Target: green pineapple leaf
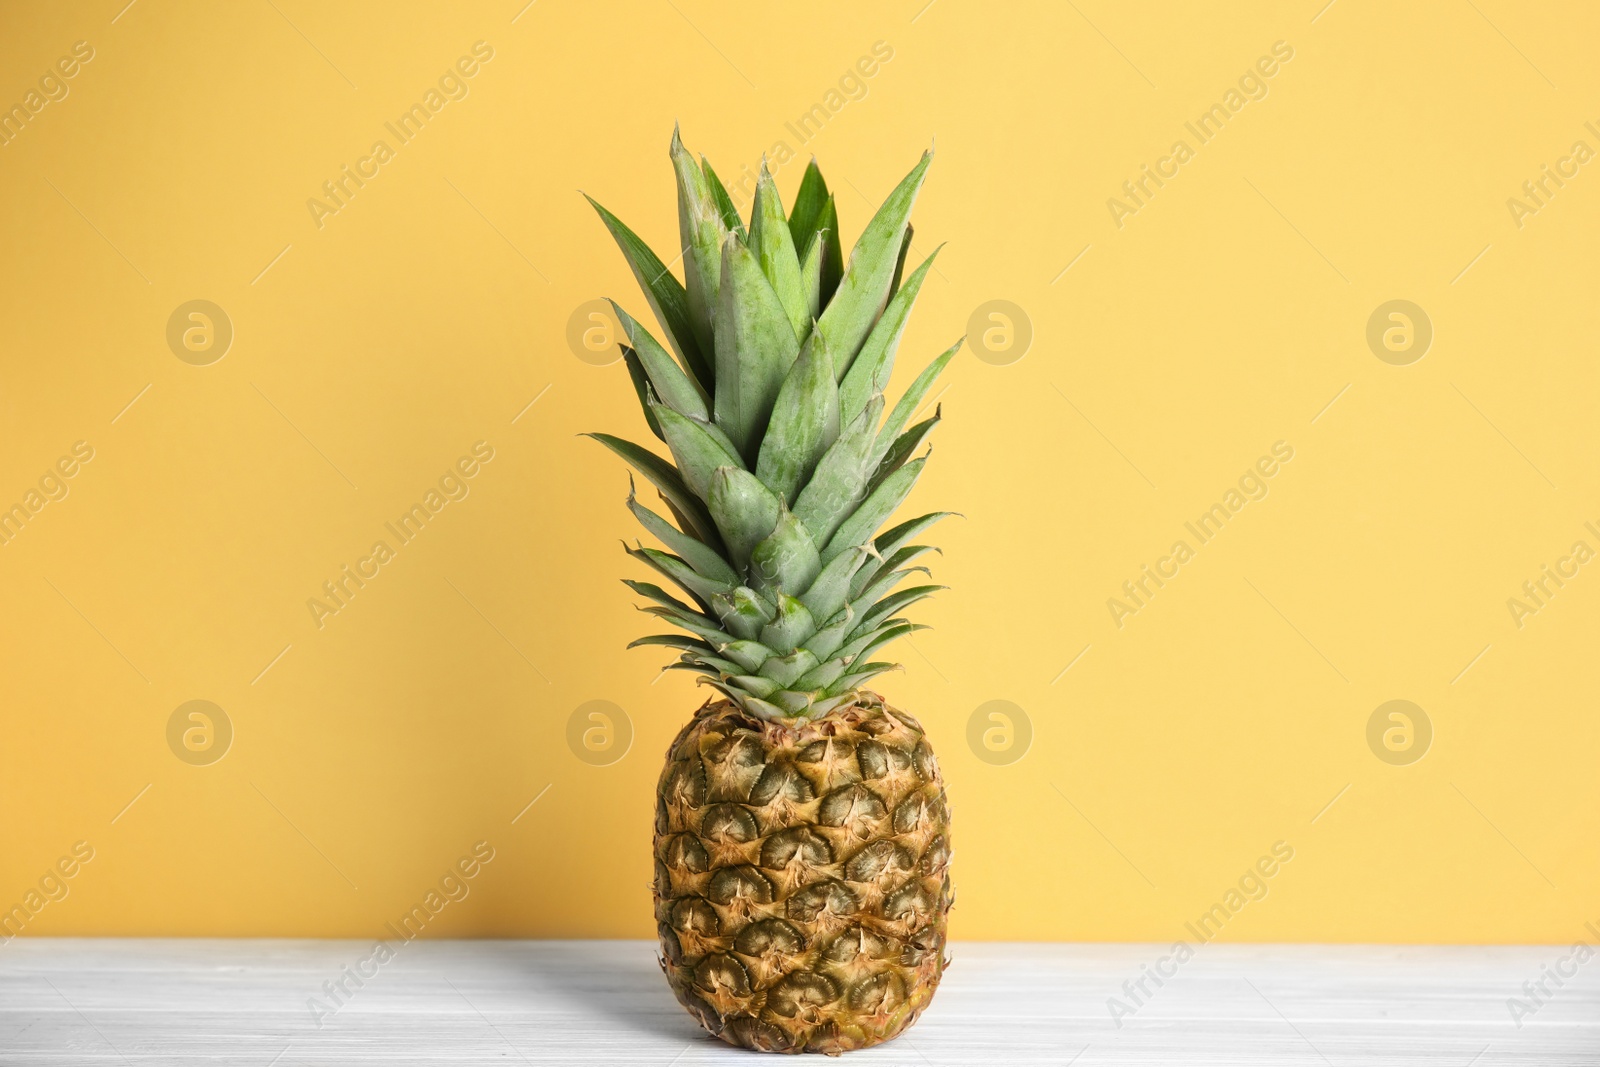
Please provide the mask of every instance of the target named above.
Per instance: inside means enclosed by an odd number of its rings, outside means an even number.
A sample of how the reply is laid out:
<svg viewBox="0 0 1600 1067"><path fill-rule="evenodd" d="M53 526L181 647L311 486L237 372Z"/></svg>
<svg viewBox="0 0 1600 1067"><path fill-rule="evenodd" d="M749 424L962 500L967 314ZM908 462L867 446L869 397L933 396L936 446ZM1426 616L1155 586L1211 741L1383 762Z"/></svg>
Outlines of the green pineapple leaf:
<svg viewBox="0 0 1600 1067"><path fill-rule="evenodd" d="M864 616L870 611L892 591L894 587L914 573L930 574L926 567L911 567L881 572L856 596L851 599L852 609Z"/></svg>
<svg viewBox="0 0 1600 1067"><path fill-rule="evenodd" d="M585 195L612 234L645 294L648 303L666 332L668 340L683 363L708 392L712 389L714 368L709 344L702 346L692 326L688 299L684 287L645 243L616 217L591 197Z"/></svg>
<svg viewBox="0 0 1600 1067"><path fill-rule="evenodd" d="M623 583L635 592L668 608L687 614L699 614L696 609L672 596L659 586L650 583L627 579L622 579Z"/></svg>
<svg viewBox="0 0 1600 1067"><path fill-rule="evenodd" d="M921 405L927 393L937 378L964 344L964 340L958 341L928 365L897 402L881 430L870 454L869 465L875 469L904 429L911 417Z"/></svg>
<svg viewBox="0 0 1600 1067"><path fill-rule="evenodd" d="M719 650L730 659L737 662L743 670L748 672L759 670L762 664L773 657L774 653L764 645L752 640L737 640Z"/></svg>
<svg viewBox="0 0 1600 1067"><path fill-rule="evenodd" d="M756 476L786 503L794 501L799 487L811 477L817 463L839 436L839 400L830 349L825 333L814 329L787 374L777 396L772 416L759 449Z"/></svg>
<svg viewBox="0 0 1600 1067"><path fill-rule="evenodd" d="M840 612L804 641L804 645L821 659L836 657L839 650L854 629L857 621L855 615L847 609Z"/></svg>
<svg viewBox="0 0 1600 1067"><path fill-rule="evenodd" d="M844 659L847 664L868 657L884 644L908 633L926 629L926 626L913 624L904 619L890 619L869 632L854 636L833 654L834 658Z"/></svg>
<svg viewBox="0 0 1600 1067"><path fill-rule="evenodd" d="M720 467L731 465L742 467L744 463L723 433L712 424L686 417L666 406L657 404L652 407L684 482L698 498L707 499L713 474Z"/></svg>
<svg viewBox="0 0 1600 1067"><path fill-rule="evenodd" d="M660 426L651 407L652 402L651 391L652 387L645 370L635 350L626 346L622 346L623 357L646 421L653 434L659 439L665 440Z"/></svg>
<svg viewBox="0 0 1600 1067"><path fill-rule="evenodd" d="M798 648L786 655L773 657L766 661L760 669L760 674L776 683L778 687L789 687L804 675L818 666L817 657L805 648Z"/></svg>
<svg viewBox="0 0 1600 1067"><path fill-rule="evenodd" d="M779 655L785 655L793 651L816 631L815 624L810 613L799 600L787 594L779 594L777 612L773 620L764 626L760 635L761 642L771 648Z"/></svg>
<svg viewBox="0 0 1600 1067"><path fill-rule="evenodd" d="M707 160L693 161L675 130L671 146L685 270L681 284L640 239L596 203L661 323L655 335L617 306L625 364L651 430L666 444L671 460L618 437L591 434L653 482L666 506L662 515L638 503L631 475L628 507L661 548L641 544L625 550L666 582L626 581L645 600L639 609L687 633L642 638L634 645L675 648L681 657L666 669L688 671L759 719L817 718L859 699L858 686L894 665L871 658L885 644L921 629L900 614L941 587L909 581L929 571L915 561L934 549L915 540L948 512L935 512L877 531L905 501L927 461L924 448L943 411L911 424L960 344L934 359L887 414L885 394L907 323L938 253L906 272L914 231L909 217L930 161L926 154L871 218L845 265L837 202L813 160L787 214L765 162L756 183L749 226L741 224L728 189Z"/></svg>
<svg viewBox="0 0 1600 1067"><path fill-rule="evenodd" d="M812 320L812 312L802 280L801 266L782 207L780 196L763 160L756 193L749 236L749 248L756 258L782 304L797 338L804 338Z"/></svg>
<svg viewBox="0 0 1600 1067"><path fill-rule="evenodd" d="M732 675L727 680L737 684L742 689L760 698L766 698L772 696L780 687L776 681L759 675Z"/></svg>
<svg viewBox="0 0 1600 1067"><path fill-rule="evenodd" d="M758 591L775 595L779 591L794 591L807 590L818 576L821 566L817 548L805 528L782 504L773 532L752 549L750 567L752 578Z"/></svg>
<svg viewBox="0 0 1600 1067"><path fill-rule="evenodd" d="M884 480L838 528L822 553L824 563L831 561L839 553L864 543L871 538L873 531L897 509L909 493L926 462L924 458L910 461Z"/></svg>
<svg viewBox="0 0 1600 1067"><path fill-rule="evenodd" d="M846 660L834 658L825 661L792 683L795 689L811 692L824 689L840 677L848 666Z"/></svg>
<svg viewBox="0 0 1600 1067"><path fill-rule="evenodd" d="M755 546L773 532L779 517L781 502L757 477L739 467L728 465L716 469L711 478L706 500L709 511L728 548L730 559L736 571L747 573L750 556Z"/></svg>
<svg viewBox="0 0 1600 1067"><path fill-rule="evenodd" d="M824 209L829 197L829 191L814 156L808 164L804 173L789 216L789 225L793 245L802 256L808 252L816 236Z"/></svg>
<svg viewBox="0 0 1600 1067"><path fill-rule="evenodd" d="M878 582L887 575L897 571L926 553L941 551L931 546L921 545L908 545L894 552L875 567L868 567L856 572L850 584L849 598L853 603L863 598L864 590L869 586ZM927 568L916 568L925 572Z"/></svg>
<svg viewBox="0 0 1600 1067"><path fill-rule="evenodd" d="M742 237L746 235L745 227L729 194L708 160L703 155L700 160L700 165L712 196L721 213L723 223L727 230L737 233Z"/></svg>
<svg viewBox="0 0 1600 1067"><path fill-rule="evenodd" d="M749 249L735 236L730 236L722 247L722 286L716 328L717 389L714 396L715 420L749 461L756 458L777 394L799 351L799 343L778 297Z"/></svg>
<svg viewBox="0 0 1600 1067"><path fill-rule="evenodd" d="M851 253L850 261L836 292L829 297L826 275L823 282L826 305L818 326L827 330L841 355L836 370L842 378L887 302L890 287L901 252L908 218L933 156L929 151L902 181L869 222Z"/></svg>
<svg viewBox="0 0 1600 1067"><path fill-rule="evenodd" d="M901 610L946 588L945 586L931 584L912 587L890 594L884 598L868 612L864 613L853 635L862 635L874 629Z"/></svg>
<svg viewBox="0 0 1600 1067"><path fill-rule="evenodd" d="M879 652L888 644L912 633L929 629L926 625L913 624L903 620L891 620L873 633L855 656L856 660L868 660Z"/></svg>
<svg viewBox="0 0 1600 1067"><path fill-rule="evenodd" d="M895 471L904 465L932 432L941 420L941 408L937 407L934 415L910 428L896 438L879 464L869 484L869 492Z"/></svg>
<svg viewBox="0 0 1600 1067"><path fill-rule="evenodd" d="M685 149L675 127L670 152L677 178L680 244L685 251L685 273L690 325L702 351L713 351L712 311L716 308L720 273L721 247L729 232L705 174Z"/></svg>
<svg viewBox="0 0 1600 1067"><path fill-rule="evenodd" d="M801 282L802 294L806 302L807 318L805 329L809 331L811 325L820 314L822 309L821 280L825 242L813 241L811 246L804 254L801 265Z"/></svg>
<svg viewBox="0 0 1600 1067"><path fill-rule="evenodd" d="M714 654L695 653L680 657L680 661L712 667L716 670L718 679L729 677L745 675L749 670L737 662L720 657Z"/></svg>
<svg viewBox="0 0 1600 1067"><path fill-rule="evenodd" d="M888 386L900 340L925 278L940 251L936 250L917 268L891 300L873 327L856 358L842 378L840 386L841 417L847 421L864 408L871 397L884 391Z"/></svg>
<svg viewBox="0 0 1600 1067"><path fill-rule="evenodd" d="M750 589L740 586L728 594L721 594L713 598L713 608L717 615L740 639L749 640L757 636L765 624L775 616L775 609Z"/></svg>
<svg viewBox="0 0 1600 1067"><path fill-rule="evenodd" d="M893 557L900 549L940 520L959 514L954 512L933 512L907 521L878 536L874 543L875 554L881 557Z"/></svg>
<svg viewBox="0 0 1600 1067"><path fill-rule="evenodd" d="M639 608L642 612L660 617L683 629L695 634L716 647L720 647L734 641L733 637L716 626L711 619L697 612L657 604Z"/></svg>
<svg viewBox="0 0 1600 1067"><path fill-rule="evenodd" d="M852 583L868 556L864 549L856 552L840 553L822 569L800 598L815 618L832 620L833 616L843 608L849 596Z"/></svg>
<svg viewBox="0 0 1600 1067"><path fill-rule="evenodd" d="M881 397L875 397L833 444L818 463L813 475L797 498L794 509L819 544L825 544L861 499L867 476L867 459L876 439L877 421L881 417L883 402Z"/></svg>
<svg viewBox="0 0 1600 1067"><path fill-rule="evenodd" d="M914 226L908 221L889 289L889 297L891 301L900 288L904 266L912 245L914 234Z"/></svg>
<svg viewBox="0 0 1600 1067"><path fill-rule="evenodd" d="M706 578L730 585L736 584L739 579L720 554L695 537L685 533L639 503L636 498L634 485L630 474L630 489L626 504L645 528L671 550Z"/></svg>
<svg viewBox="0 0 1600 1067"><path fill-rule="evenodd" d="M631 548L626 550L629 555L646 563L695 598L703 612L711 613L711 598L731 589L733 585L706 578L697 572L679 557L652 548Z"/></svg>
<svg viewBox="0 0 1600 1067"><path fill-rule="evenodd" d="M872 662L865 665L852 673L844 675L824 691L829 695L852 692L863 683L880 674L900 669L900 664L887 662Z"/></svg>
<svg viewBox="0 0 1600 1067"><path fill-rule="evenodd" d="M630 344L636 361L660 400L681 414L703 420L709 418L706 393L699 383L685 373L685 369L667 353L651 334L614 301L609 301ZM647 416L654 426L653 415L647 411Z"/></svg>
<svg viewBox="0 0 1600 1067"><path fill-rule="evenodd" d="M685 532L692 530L696 537L713 549L722 547L716 526L705 505L689 489L676 469L659 456L635 444L608 434L595 432L584 435L600 442L627 461L656 486L685 524Z"/></svg>
<svg viewBox="0 0 1600 1067"><path fill-rule="evenodd" d="M702 654L713 654L715 650L708 642L680 634L662 634L642 637L630 642L626 647L630 649L638 647L661 646L675 648L687 652Z"/></svg>
<svg viewBox="0 0 1600 1067"><path fill-rule="evenodd" d="M816 240L821 249L820 286L820 300L825 305L831 304L844 273L842 246L842 232L840 228L835 197L830 193L823 207L819 220Z"/></svg>

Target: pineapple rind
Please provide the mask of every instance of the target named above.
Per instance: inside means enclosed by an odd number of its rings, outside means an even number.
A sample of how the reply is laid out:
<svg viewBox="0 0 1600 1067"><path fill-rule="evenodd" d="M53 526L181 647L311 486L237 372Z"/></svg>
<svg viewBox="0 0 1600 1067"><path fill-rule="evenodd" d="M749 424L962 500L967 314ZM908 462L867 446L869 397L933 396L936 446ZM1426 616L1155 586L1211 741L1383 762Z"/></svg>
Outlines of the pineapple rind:
<svg viewBox="0 0 1600 1067"><path fill-rule="evenodd" d="M762 721L728 701L708 702L671 744L658 789L654 897L664 971L677 998L708 1031L733 1045L773 1052L843 1052L887 1041L911 1024L930 1001L945 965L946 922L951 902L949 812L937 762L917 720L867 692L819 720Z"/></svg>

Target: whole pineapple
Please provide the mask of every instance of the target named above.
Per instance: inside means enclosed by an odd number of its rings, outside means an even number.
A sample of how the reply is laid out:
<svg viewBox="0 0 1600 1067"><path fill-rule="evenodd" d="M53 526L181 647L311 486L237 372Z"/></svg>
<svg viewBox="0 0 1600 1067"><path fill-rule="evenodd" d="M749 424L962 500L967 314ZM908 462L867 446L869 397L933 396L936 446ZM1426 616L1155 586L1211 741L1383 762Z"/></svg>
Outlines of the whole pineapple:
<svg viewBox="0 0 1600 1067"><path fill-rule="evenodd" d="M884 396L899 340L933 257L901 279L912 231L908 218L932 155L925 155L869 222L844 267L835 203L813 161L787 217L764 164L747 229L710 164L694 161L673 132L684 284L630 230L592 199L644 289L668 347L619 307L625 360L650 428L675 461L608 434L594 434L658 488L671 521L629 497L628 506L666 550L640 546L627 551L678 586L687 601L650 582L626 581L652 604L644 609L688 633L648 636L633 643L681 649L675 668L694 672L722 695L704 705L673 742L659 784L655 832L655 907L665 972L678 999L711 1032L729 1043L765 1051L837 1053L897 1036L927 1006L945 966L946 915L951 904L949 815L937 762L919 723L861 686L896 665L872 659L884 645L917 629L900 614L938 586L898 587L929 547L913 542L945 513L934 513L876 532L907 496L927 458L914 456L940 417L907 425L961 342L934 359L884 419Z"/></svg>

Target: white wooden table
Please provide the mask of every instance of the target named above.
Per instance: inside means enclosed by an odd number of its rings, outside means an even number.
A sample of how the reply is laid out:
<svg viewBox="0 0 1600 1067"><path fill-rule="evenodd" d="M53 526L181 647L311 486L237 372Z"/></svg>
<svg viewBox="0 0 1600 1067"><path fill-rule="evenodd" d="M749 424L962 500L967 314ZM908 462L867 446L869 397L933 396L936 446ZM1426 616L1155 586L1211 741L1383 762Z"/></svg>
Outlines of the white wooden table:
<svg viewBox="0 0 1600 1067"><path fill-rule="evenodd" d="M317 1019L308 1003L328 983L370 956L373 945L360 942L19 939L0 946L0 1064L33 1067L72 1064L224 1064L248 1067L372 1064L654 1064L666 1067L753 1061L753 1056L706 1038L672 1000L647 942L434 941L405 945L358 988L330 1015ZM851 1062L946 1067L986 1064L1121 1065L1437 1065L1453 1067L1600 1065L1600 960L1588 961L1517 1027L1506 1002L1564 953L1553 947L1206 946L1137 1006L1121 988L1164 954L1162 945L963 944L953 946L954 962L932 1007L905 1038L851 1057ZM1115 995L1136 1011L1115 1026L1107 1001Z"/></svg>

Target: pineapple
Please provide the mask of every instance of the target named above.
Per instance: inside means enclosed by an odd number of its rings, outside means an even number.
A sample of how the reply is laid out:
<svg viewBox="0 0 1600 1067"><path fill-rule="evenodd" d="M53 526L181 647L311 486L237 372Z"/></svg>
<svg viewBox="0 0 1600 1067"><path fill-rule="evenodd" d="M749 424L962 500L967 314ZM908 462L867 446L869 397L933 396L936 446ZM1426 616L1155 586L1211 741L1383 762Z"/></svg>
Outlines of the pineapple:
<svg viewBox="0 0 1600 1067"><path fill-rule="evenodd" d="M674 131L670 152L676 173L684 283L621 221L591 199L643 288L666 345L617 305L625 361L649 426L673 459L607 434L592 434L657 488L669 516L648 509L631 490L626 505L664 549L636 546L627 553L670 581L681 597L651 582L626 580L653 614L682 631L633 641L681 651L675 664L717 691L672 742L657 790L654 897L663 968L677 998L710 1033L734 1045L767 1051L836 1053L875 1045L904 1031L928 1004L945 966L946 914L951 904L949 815L938 765L920 723L862 686L896 665L872 659L883 646L920 628L900 613L941 587L923 584L897 589L931 548L915 541L946 513L932 513L877 532L907 497L927 459L916 454L940 416L907 425L961 342L933 360L886 416L884 394L900 337L934 257L902 277L912 232L908 217L931 160L926 153L869 222L844 267L835 202L813 160L787 217L764 162L747 228L709 162L695 162Z"/></svg>

